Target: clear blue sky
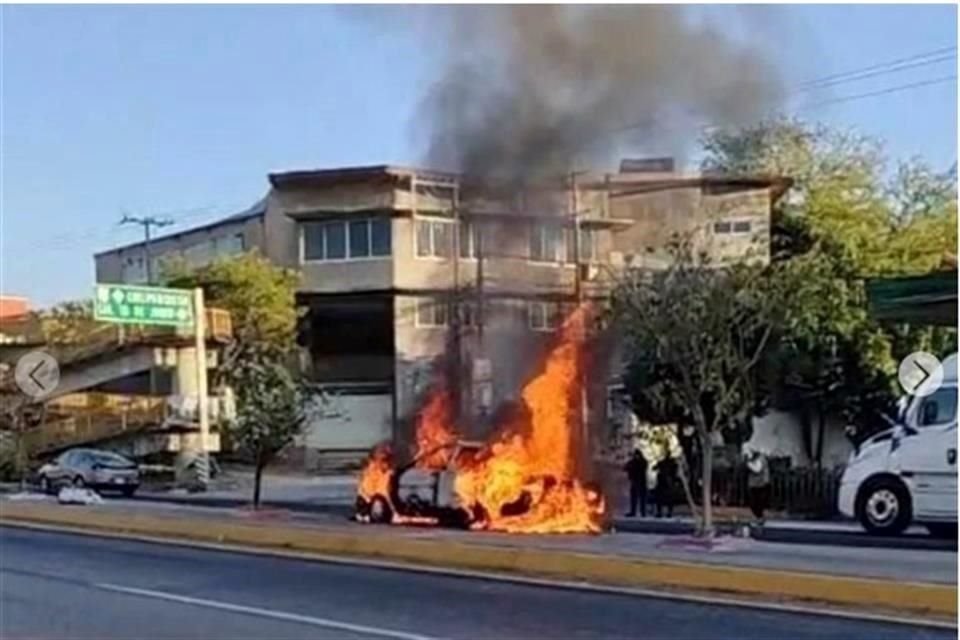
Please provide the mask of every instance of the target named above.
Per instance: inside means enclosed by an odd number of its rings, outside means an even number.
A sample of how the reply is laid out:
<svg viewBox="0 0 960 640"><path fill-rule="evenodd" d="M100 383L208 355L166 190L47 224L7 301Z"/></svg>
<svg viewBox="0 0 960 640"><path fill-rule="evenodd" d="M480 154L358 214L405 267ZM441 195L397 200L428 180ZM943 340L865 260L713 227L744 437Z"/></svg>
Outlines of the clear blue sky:
<svg viewBox="0 0 960 640"><path fill-rule="evenodd" d="M182 229L243 208L266 192L266 174L274 170L384 162L417 163L423 140L410 124L423 89L432 77L420 43L399 29L386 31L389 20L373 25L332 6L178 6L2 7L3 28L2 163L2 291L26 295L39 305L88 295L93 284L93 252L140 238L138 228L116 226L122 212L170 215ZM776 16L775 44L789 82L817 78L957 44L956 6L815 6L781 7ZM957 158L957 86L955 81L877 97L803 111L802 116L857 129L885 140L893 159L919 155L938 167L948 168ZM955 60L836 87L829 99L957 73Z"/></svg>

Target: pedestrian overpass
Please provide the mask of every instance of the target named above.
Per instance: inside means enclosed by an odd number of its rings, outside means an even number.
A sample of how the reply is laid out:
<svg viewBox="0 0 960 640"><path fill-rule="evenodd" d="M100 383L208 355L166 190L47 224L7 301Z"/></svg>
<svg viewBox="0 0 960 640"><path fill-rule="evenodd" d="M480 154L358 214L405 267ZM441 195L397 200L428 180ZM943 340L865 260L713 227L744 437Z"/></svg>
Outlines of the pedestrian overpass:
<svg viewBox="0 0 960 640"><path fill-rule="evenodd" d="M56 345L28 339L0 344L0 362L7 365L0 377L0 391L7 406L22 405L25 417L21 424L23 443L31 458L45 459L74 446L92 446L110 449L136 458L169 453L180 462L201 450L197 393L197 371L195 340L192 331L173 328L104 324L79 344ZM60 370L59 384L41 401L31 401L17 388L14 373L17 360L34 349L41 349L57 359ZM207 368L215 368L223 348L232 335L229 313L216 309L207 309ZM212 426L232 415L232 401L228 390L211 394L208 404ZM219 433L212 429L206 444L206 451L219 451Z"/></svg>

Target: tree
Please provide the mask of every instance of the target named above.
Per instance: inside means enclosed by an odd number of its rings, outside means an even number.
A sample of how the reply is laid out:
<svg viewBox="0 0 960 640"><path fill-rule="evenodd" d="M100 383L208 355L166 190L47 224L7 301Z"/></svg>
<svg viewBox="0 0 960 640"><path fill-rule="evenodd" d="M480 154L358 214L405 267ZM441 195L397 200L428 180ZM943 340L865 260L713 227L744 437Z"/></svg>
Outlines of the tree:
<svg viewBox="0 0 960 640"><path fill-rule="evenodd" d="M199 269L191 270L181 263L171 265L165 274L167 286L187 288L201 287L204 291L206 304L228 310L232 320L234 340L238 344L267 344L285 353L293 348L297 319L295 295L299 277L295 271L278 267L255 252L248 252L235 257L219 260Z"/></svg>
<svg viewBox="0 0 960 640"><path fill-rule="evenodd" d="M197 270L189 271L182 265L172 266L168 275L168 285L178 287L203 287L207 304L230 311L234 335L218 372L218 382L233 388L237 401L237 419L226 426L230 441L242 452L248 455L255 468L254 507L259 506L262 471L278 451L290 443L303 427L310 394L297 369L295 336L297 324L297 315L295 295L298 278L296 272L277 267L254 252L216 262Z"/></svg>
<svg viewBox="0 0 960 640"><path fill-rule="evenodd" d="M94 319L92 300L85 300L65 301L47 309L39 310L33 313L36 320L39 324L41 335L48 344L76 344L88 341L95 335L98 329L103 329L103 325Z"/></svg>
<svg viewBox="0 0 960 640"><path fill-rule="evenodd" d="M305 410L309 396L301 379L284 364L282 354L268 347L256 346L247 346L238 358L227 376L236 392L238 409L236 419L231 427L231 435L235 445L250 456L255 468L253 503L254 508L259 508L263 470L278 452L292 442L302 429L306 418Z"/></svg>
<svg viewBox="0 0 960 640"><path fill-rule="evenodd" d="M865 277L923 274L939 267L946 254L955 254L957 238L956 172L937 173L916 159L899 165L895 174L887 178L882 146L869 138L793 120L777 120L738 130L716 130L705 139L705 171L772 174L791 177L795 184L774 209L773 239L774 255L797 286L786 301L791 321L764 366L778 389L778 402L799 410L804 420L804 438L811 459L820 464L826 415L836 413L857 425L860 439L885 426L894 406L896 362L912 350L924 348L942 355L956 350L956 332L948 329L877 323L869 314L864 287ZM809 414L816 415L818 438L813 438Z"/></svg>
<svg viewBox="0 0 960 640"><path fill-rule="evenodd" d="M713 536L712 499L712 470L714 441L720 432L745 424L762 403L765 391L756 386L755 372L778 321L780 296L774 288L780 282L764 266L741 263L722 267L711 265L705 256L694 256L688 242L679 242L672 247L673 260L665 270L654 272L632 271L623 277L614 293L614 311L624 333L628 364L625 385L640 420L654 424L692 425L699 451L702 513L699 530L703 536Z"/></svg>

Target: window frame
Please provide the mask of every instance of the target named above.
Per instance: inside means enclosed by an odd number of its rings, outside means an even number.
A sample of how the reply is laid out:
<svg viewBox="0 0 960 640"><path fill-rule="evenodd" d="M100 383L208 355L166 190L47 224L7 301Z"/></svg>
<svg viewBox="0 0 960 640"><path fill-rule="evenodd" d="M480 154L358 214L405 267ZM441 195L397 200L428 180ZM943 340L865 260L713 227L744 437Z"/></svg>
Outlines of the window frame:
<svg viewBox="0 0 960 640"><path fill-rule="evenodd" d="M428 260L443 261L450 260L455 252L455 240L454 233L460 233L456 223L453 219L425 216L417 216L413 218L414 224L413 236L414 246L414 258L421 260ZM440 225L446 225L448 234L448 255L437 254L437 230L445 227ZM420 231L421 225L425 225L428 230L429 244L429 250L424 255L420 253L421 246Z"/></svg>
<svg viewBox="0 0 960 640"><path fill-rule="evenodd" d="M458 231L459 237L458 241L459 255L459 259L465 261L473 261L477 260L477 254L478 238L480 230L477 224L472 221L466 221L462 219L458 221Z"/></svg>
<svg viewBox="0 0 960 640"><path fill-rule="evenodd" d="M529 300L526 306L527 325L530 330L547 333L555 331L560 326L562 311L561 304L557 302L537 300ZM543 324L538 326L534 321L535 318L534 309L542 309Z"/></svg>
<svg viewBox="0 0 960 640"><path fill-rule="evenodd" d="M414 324L416 328L433 329L446 329L449 325L449 319L445 302L436 298L426 297L416 297L414 313ZM443 309L443 318L441 322L436 322L436 315L438 307ZM425 320L422 315L422 311L426 309L430 309L430 317Z"/></svg>
<svg viewBox="0 0 960 640"><path fill-rule="evenodd" d="M572 262L574 257L569 255L569 248L573 241L570 236L572 230L561 223L553 223L531 222L528 226L527 258L528 262L540 265L560 266L565 265L573 266ZM553 247L553 258L536 257L534 249L535 244L540 245L540 252L544 253L547 246L547 230L552 234L556 233L551 239L556 241ZM539 241L535 242L537 235Z"/></svg>
<svg viewBox="0 0 960 640"><path fill-rule="evenodd" d="M743 236L753 234L753 220L741 218L724 218L712 221L711 229L713 235L738 236ZM745 229L737 227L742 227L746 225ZM724 226L724 229L719 228Z"/></svg>
<svg viewBox="0 0 960 640"><path fill-rule="evenodd" d="M915 423L917 428L924 429L930 427L936 427L946 425L953 422L957 419L958 403L957 395L958 391L956 387L941 387L932 393L920 398L915 411ZM924 415L924 409L930 401L937 399L934 397L942 392L952 393L953 400L953 412L946 420L929 423L923 423Z"/></svg>
<svg viewBox="0 0 960 640"><path fill-rule="evenodd" d="M359 262L384 259L392 257L392 243L393 233L389 218L382 216L356 217L348 217L329 219L306 220L299 223L300 264L319 263L330 263ZM327 258L327 241L326 228L338 225L342 227L344 236L344 257ZM373 231L375 222L386 222L385 228L389 230L388 249L387 254L374 254ZM351 243L352 241L351 226L361 223L365 223L367 254L353 256ZM321 257L308 257L307 252L308 245L307 241L308 229L315 229L320 233L321 249Z"/></svg>

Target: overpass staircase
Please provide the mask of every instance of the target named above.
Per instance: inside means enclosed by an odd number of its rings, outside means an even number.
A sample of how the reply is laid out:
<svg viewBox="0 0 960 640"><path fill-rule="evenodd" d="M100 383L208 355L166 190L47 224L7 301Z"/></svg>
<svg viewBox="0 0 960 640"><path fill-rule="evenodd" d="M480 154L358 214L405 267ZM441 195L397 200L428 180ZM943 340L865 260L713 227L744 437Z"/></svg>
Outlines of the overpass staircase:
<svg viewBox="0 0 960 640"><path fill-rule="evenodd" d="M154 371L182 367L181 355L195 346L193 332L175 328L104 324L77 344L34 344L54 357L60 366L60 381L56 389L39 402L32 402L19 391L14 378L15 360L27 350L15 344L0 346L0 360L8 365L0 374L0 400L9 406L22 405L27 419L23 420L23 441L30 456L43 459L75 446L93 446L113 449L135 457L180 450L200 443L196 398L139 388L121 389L132 377L149 378L152 387ZM230 316L225 310L209 308L207 314L208 367L215 364L219 354L232 335ZM211 395L209 404L211 426L233 412L229 395L225 396ZM219 436L214 432L207 444L210 450L219 450Z"/></svg>

